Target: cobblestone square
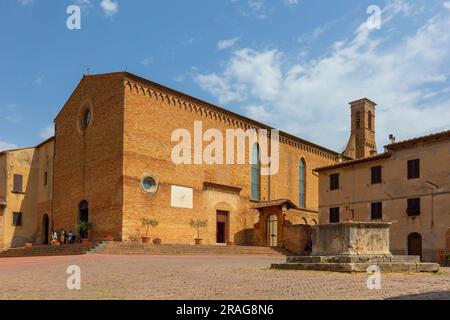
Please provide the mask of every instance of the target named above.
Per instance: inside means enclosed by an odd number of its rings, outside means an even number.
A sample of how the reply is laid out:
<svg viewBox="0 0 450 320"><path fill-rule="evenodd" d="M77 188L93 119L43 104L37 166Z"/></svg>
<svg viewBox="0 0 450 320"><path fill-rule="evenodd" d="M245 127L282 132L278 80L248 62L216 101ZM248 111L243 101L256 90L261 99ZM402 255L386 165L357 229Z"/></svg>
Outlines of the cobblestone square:
<svg viewBox="0 0 450 320"><path fill-rule="evenodd" d="M367 274L348 274L307 271L286 271L270 270L270 264L283 262L285 258L258 256L133 256L85 255L82 256L0 259L0 299L115 299L119 300L138 299L213 299L239 299L286 300L297 299L450 299L450 269L444 269L438 274L382 274L382 290L369 290L366 285ZM66 271L69 265L78 265L81 269L81 290L69 290L66 286L68 275Z"/></svg>

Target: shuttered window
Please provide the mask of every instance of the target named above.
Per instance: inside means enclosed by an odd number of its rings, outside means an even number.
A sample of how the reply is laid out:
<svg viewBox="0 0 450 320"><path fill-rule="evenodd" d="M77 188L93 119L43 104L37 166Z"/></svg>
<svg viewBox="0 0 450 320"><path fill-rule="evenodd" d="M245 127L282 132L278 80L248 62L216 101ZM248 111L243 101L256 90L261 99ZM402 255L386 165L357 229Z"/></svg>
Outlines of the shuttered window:
<svg viewBox="0 0 450 320"><path fill-rule="evenodd" d="M23 177L22 175L14 174L13 179L13 192L16 193L22 193L23 191Z"/></svg>
<svg viewBox="0 0 450 320"><path fill-rule="evenodd" d="M339 173L335 173L330 175L330 190L335 190L339 189L340 186L339 181L340 176Z"/></svg>
<svg viewBox="0 0 450 320"><path fill-rule="evenodd" d="M408 179L416 179L420 178L420 159L416 159L412 160L409 160L407 164L407 171Z"/></svg>
<svg viewBox="0 0 450 320"><path fill-rule="evenodd" d="M422 199L418 198L407 199L407 212L408 216L417 216L421 214L421 200Z"/></svg>
<svg viewBox="0 0 450 320"><path fill-rule="evenodd" d="M382 181L382 168L381 166L371 167L371 183L374 184L380 184Z"/></svg>

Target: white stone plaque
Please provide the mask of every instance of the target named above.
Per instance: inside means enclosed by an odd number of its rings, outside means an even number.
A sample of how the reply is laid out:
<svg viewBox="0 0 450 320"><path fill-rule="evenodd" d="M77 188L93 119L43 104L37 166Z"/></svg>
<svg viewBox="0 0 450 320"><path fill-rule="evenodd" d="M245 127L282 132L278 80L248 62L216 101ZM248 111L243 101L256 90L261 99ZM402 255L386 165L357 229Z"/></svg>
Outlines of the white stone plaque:
<svg viewBox="0 0 450 320"><path fill-rule="evenodd" d="M193 209L193 189L191 188L176 186L172 185L174 186L171 186L171 207L178 208L182 208Z"/></svg>

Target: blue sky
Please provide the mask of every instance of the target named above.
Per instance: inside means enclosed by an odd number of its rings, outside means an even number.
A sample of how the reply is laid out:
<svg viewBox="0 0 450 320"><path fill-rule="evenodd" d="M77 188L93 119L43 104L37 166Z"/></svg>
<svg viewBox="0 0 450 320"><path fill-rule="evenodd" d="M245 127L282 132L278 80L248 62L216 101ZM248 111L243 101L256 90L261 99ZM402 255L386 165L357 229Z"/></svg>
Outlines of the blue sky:
<svg viewBox="0 0 450 320"><path fill-rule="evenodd" d="M450 129L450 2L439 0L340 1L278 0L132 0L1 0L0 5L0 149L35 145L51 134L54 118L88 68L91 74L126 70L256 119L335 150L342 151L349 134L349 111L347 103L358 98L367 97L377 102L377 140L380 149L387 141L388 134L393 133L400 139ZM66 28L67 8L71 4L81 5L81 30L70 30ZM368 29L366 22L370 15L366 10L372 4L381 8L381 29Z"/></svg>

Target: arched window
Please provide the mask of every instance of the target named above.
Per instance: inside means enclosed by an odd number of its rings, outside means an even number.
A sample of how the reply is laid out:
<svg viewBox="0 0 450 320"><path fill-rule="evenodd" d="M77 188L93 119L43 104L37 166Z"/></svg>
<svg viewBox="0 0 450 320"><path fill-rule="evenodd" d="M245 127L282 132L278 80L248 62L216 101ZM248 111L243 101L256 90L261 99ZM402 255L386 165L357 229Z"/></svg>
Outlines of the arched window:
<svg viewBox="0 0 450 320"><path fill-rule="evenodd" d="M361 113L362 112L358 111L356 113L355 119L356 123L356 127L357 129L361 128Z"/></svg>
<svg viewBox="0 0 450 320"><path fill-rule="evenodd" d="M251 160L251 199L257 201L261 200L260 199L260 187L261 183L260 172L260 152L259 145L255 143L252 147Z"/></svg>
<svg viewBox="0 0 450 320"><path fill-rule="evenodd" d="M304 159L301 159L299 163L299 207L301 208L305 208L306 206L306 163Z"/></svg>
<svg viewBox="0 0 450 320"><path fill-rule="evenodd" d="M368 129L372 130L372 113L370 110L368 113Z"/></svg>

